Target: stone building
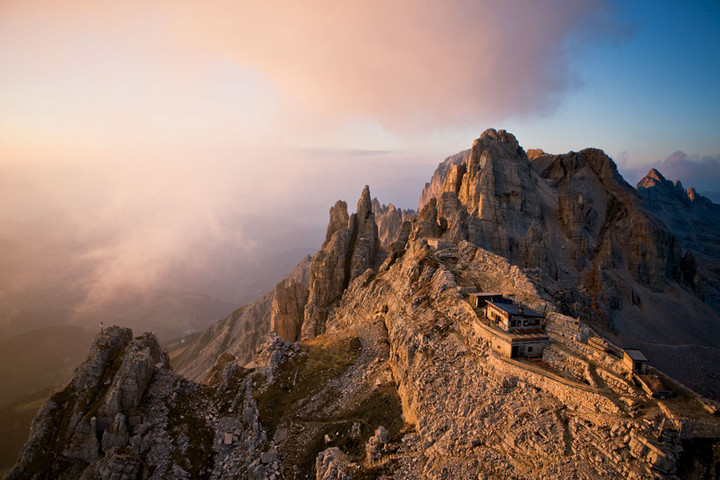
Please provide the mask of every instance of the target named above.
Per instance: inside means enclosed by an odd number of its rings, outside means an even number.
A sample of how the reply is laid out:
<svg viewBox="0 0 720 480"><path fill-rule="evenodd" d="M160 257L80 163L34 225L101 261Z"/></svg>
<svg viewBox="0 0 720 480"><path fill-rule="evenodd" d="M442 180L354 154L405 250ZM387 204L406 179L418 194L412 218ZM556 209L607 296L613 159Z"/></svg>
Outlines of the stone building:
<svg viewBox="0 0 720 480"><path fill-rule="evenodd" d="M542 315L518 304L510 302L500 302L486 301L486 318L492 323L507 332L523 330L541 329Z"/></svg>
<svg viewBox="0 0 720 480"><path fill-rule="evenodd" d="M509 358L528 357L539 357L550 341L542 326L543 315L510 300L500 294L490 293L470 293L469 297L470 303L477 311L479 320L476 324L476 331L491 342L493 350Z"/></svg>

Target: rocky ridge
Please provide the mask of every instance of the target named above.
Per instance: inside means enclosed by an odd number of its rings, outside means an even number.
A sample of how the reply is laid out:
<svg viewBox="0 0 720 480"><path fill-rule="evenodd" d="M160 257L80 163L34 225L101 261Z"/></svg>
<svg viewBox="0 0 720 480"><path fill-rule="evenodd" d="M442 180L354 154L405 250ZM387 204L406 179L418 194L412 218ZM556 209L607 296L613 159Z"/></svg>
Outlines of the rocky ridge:
<svg viewBox="0 0 720 480"><path fill-rule="evenodd" d="M272 327L293 340L297 339L304 312L304 307L307 297L311 259L309 255L272 290L253 303L240 307L225 318L206 329L173 360L174 367L190 380L203 381L213 375L212 367L219 356L225 354L243 365L250 362L253 358L257 347L261 344Z"/></svg>
<svg viewBox="0 0 720 480"><path fill-rule="evenodd" d="M310 269L310 283L309 294L302 326L302 338L311 338L324 333L327 319L336 304L351 281L369 268L373 267L382 260L379 244L378 229L372 209L369 187L365 186L357 205L356 213L348 216L346 203L339 200L330 212L330 220L325 240L320 251L313 257Z"/></svg>
<svg viewBox="0 0 720 480"><path fill-rule="evenodd" d="M396 208L393 204L383 205L375 198L372 202L373 213L378 227L378 234L380 242L380 246L386 251L392 251L396 248L403 248L408 239L412 222L416 218L416 214L415 210Z"/></svg>
<svg viewBox="0 0 720 480"><path fill-rule="evenodd" d="M683 326L652 325L657 336L679 331L693 342L693 319L713 314L674 268L684 254L658 219L645 213L639 194L621 180L612 162L597 149L553 157L537 150L527 155L511 134L489 130L477 141L469 154L444 163L447 168L426 186L417 220L401 224L398 237L381 248L381 238L390 238L394 228L377 228L381 217L391 211L373 202L366 186L351 216L344 201L334 204L322 248L257 302L241 308L211 328L185 350L176 365L181 374L204 383L195 383L171 371L152 334L133 339L130 330L114 327L98 339L71 383L53 395L34 422L33 435L9 478L531 478L710 478L718 472L716 448L720 425L701 398L677 384L677 400L649 399L626 372L614 344L600 336L590 315L579 321L563 312L596 311L621 325L638 310L646 316L683 304L689 320ZM537 310L545 312L546 329L552 340L540 364L507 359L496 355L478 327L478 314L465 299L468 291L500 291ZM623 302L630 286L629 308L613 309L613 294ZM653 255L669 259L670 269L657 268ZM590 345L591 337L608 346L602 352Z"/></svg>
<svg viewBox="0 0 720 480"><path fill-rule="evenodd" d="M665 478L709 468L708 459L687 448L692 425L711 425L720 436L720 424L692 394L675 402L651 400L628 378L618 356L590 348L586 338L597 334L571 318L555 312L548 315L548 331L557 347L544 356L545 367L498 357L476 328L478 318L463 292L474 290L499 289L537 310L553 309L551 298L518 268L501 257L467 242L434 246L424 239L410 242L403 254L388 258L377 270L368 270L352 280L326 326L326 334L292 344L271 333L246 369L233 359L225 363L212 386L193 383L168 370L162 360L154 364L148 383L117 404L113 387L98 396L98 405L118 405L112 422L67 424L64 419L87 403L72 385L56 394L35 423L36 443L29 443L10 478L40 478L52 469L54 478L396 478ZM116 359L101 357L105 343L96 342L81 371L110 385L124 385L128 369L112 366L138 363L133 360L154 351L149 335L132 340L129 331L113 328L106 335ZM69 435L59 437L52 459L33 446L53 433L49 425L60 425ZM686 417L685 438L666 418ZM103 438L99 450L91 440Z"/></svg>

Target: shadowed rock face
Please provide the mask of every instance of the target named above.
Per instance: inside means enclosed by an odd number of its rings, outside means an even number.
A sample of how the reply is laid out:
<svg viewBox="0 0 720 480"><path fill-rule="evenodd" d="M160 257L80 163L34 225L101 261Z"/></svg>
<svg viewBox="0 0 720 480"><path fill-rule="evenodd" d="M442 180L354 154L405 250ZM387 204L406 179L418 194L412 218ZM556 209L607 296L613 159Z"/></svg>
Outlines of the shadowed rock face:
<svg viewBox="0 0 720 480"><path fill-rule="evenodd" d="M720 206L698 193L692 188L685 189L680 182L673 183L665 178L653 168L638 184L637 188L646 207L665 224L675 237L683 250L681 265L681 272L684 281L717 311L720 311Z"/></svg>
<svg viewBox="0 0 720 480"><path fill-rule="evenodd" d="M533 167L555 190L557 205L556 215L560 232L566 240L561 247L573 268L581 274L581 284L591 295L593 309L604 314L606 320L612 317L612 311L621 310L624 302L632 303L633 283L660 292L668 282L683 281L679 274L681 256L677 243L667 228L645 210L636 191L623 180L611 159L600 150L588 149L580 152L538 159L533 162Z"/></svg>
<svg viewBox="0 0 720 480"><path fill-rule="evenodd" d="M133 339L131 330L114 326L106 329L104 333L97 336L87 358L76 371L72 380L64 387L53 394L34 419L30 439L21 453L17 467L7 478L30 478L34 473L33 468L37 465L46 465L45 473L57 479L62 468L68 467L58 460L65 458L80 465L97 460L128 444L128 419L136 414L156 369L168 368L167 354L162 352L154 335L148 334Z"/></svg>

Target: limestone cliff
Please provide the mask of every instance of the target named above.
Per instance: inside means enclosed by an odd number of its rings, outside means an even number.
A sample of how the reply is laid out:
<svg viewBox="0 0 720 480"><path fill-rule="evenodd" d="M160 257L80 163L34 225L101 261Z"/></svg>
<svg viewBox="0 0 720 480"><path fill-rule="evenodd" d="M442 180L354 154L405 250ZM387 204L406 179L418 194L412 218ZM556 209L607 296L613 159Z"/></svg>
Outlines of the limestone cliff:
<svg viewBox="0 0 720 480"><path fill-rule="evenodd" d="M619 342L647 348L660 366L710 395L719 394L714 382L693 374L688 362L678 362L681 356L686 355L708 368L720 359L720 351L709 338L720 338L720 316L700 300L720 290L710 281L696 282L694 256L686 254L672 231L645 207L640 194L621 178L614 163L601 150L591 149L560 155L552 155L533 149L530 159L511 133L489 129L477 140L465 162L443 162L433 177L434 197L427 198L414 229L413 238L440 237L454 242L465 240L488 249L527 269L559 303L564 313L589 319ZM662 311L684 311L684 322L676 322ZM658 345L672 345L670 352Z"/></svg>
<svg viewBox="0 0 720 480"><path fill-rule="evenodd" d="M419 200L418 212L422 211L423 207L429 202L431 198L437 198L442 194L446 178L453 167L465 164L470 155L471 150L465 150L449 157L444 160L437 168L429 182L425 184Z"/></svg>
<svg viewBox="0 0 720 480"><path fill-rule="evenodd" d="M304 315L304 309L308 299L308 291L310 270L306 268L297 269L274 287L270 323L270 330L275 331L282 339L293 342L299 339Z"/></svg>

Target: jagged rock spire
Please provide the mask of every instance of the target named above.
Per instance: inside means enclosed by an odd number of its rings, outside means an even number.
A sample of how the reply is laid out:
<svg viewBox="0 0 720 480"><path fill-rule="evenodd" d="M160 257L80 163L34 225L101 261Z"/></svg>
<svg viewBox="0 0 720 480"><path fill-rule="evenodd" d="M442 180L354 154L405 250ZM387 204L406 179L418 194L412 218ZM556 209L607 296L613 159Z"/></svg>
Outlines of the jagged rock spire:
<svg viewBox="0 0 720 480"><path fill-rule="evenodd" d="M366 220L369 216L373 214L372 209L372 203L371 199L369 186L365 185L357 204L356 214L360 220Z"/></svg>
<svg viewBox="0 0 720 480"><path fill-rule="evenodd" d="M380 250L377 227L372 208L372 203L369 186L365 185L357 205L357 211L348 217L346 203L339 200L330 211L330 219L325 242L321 250L316 253L311 262L309 295L301 331L302 338L310 338L324 333L327 319L351 281L369 268L375 267Z"/></svg>

